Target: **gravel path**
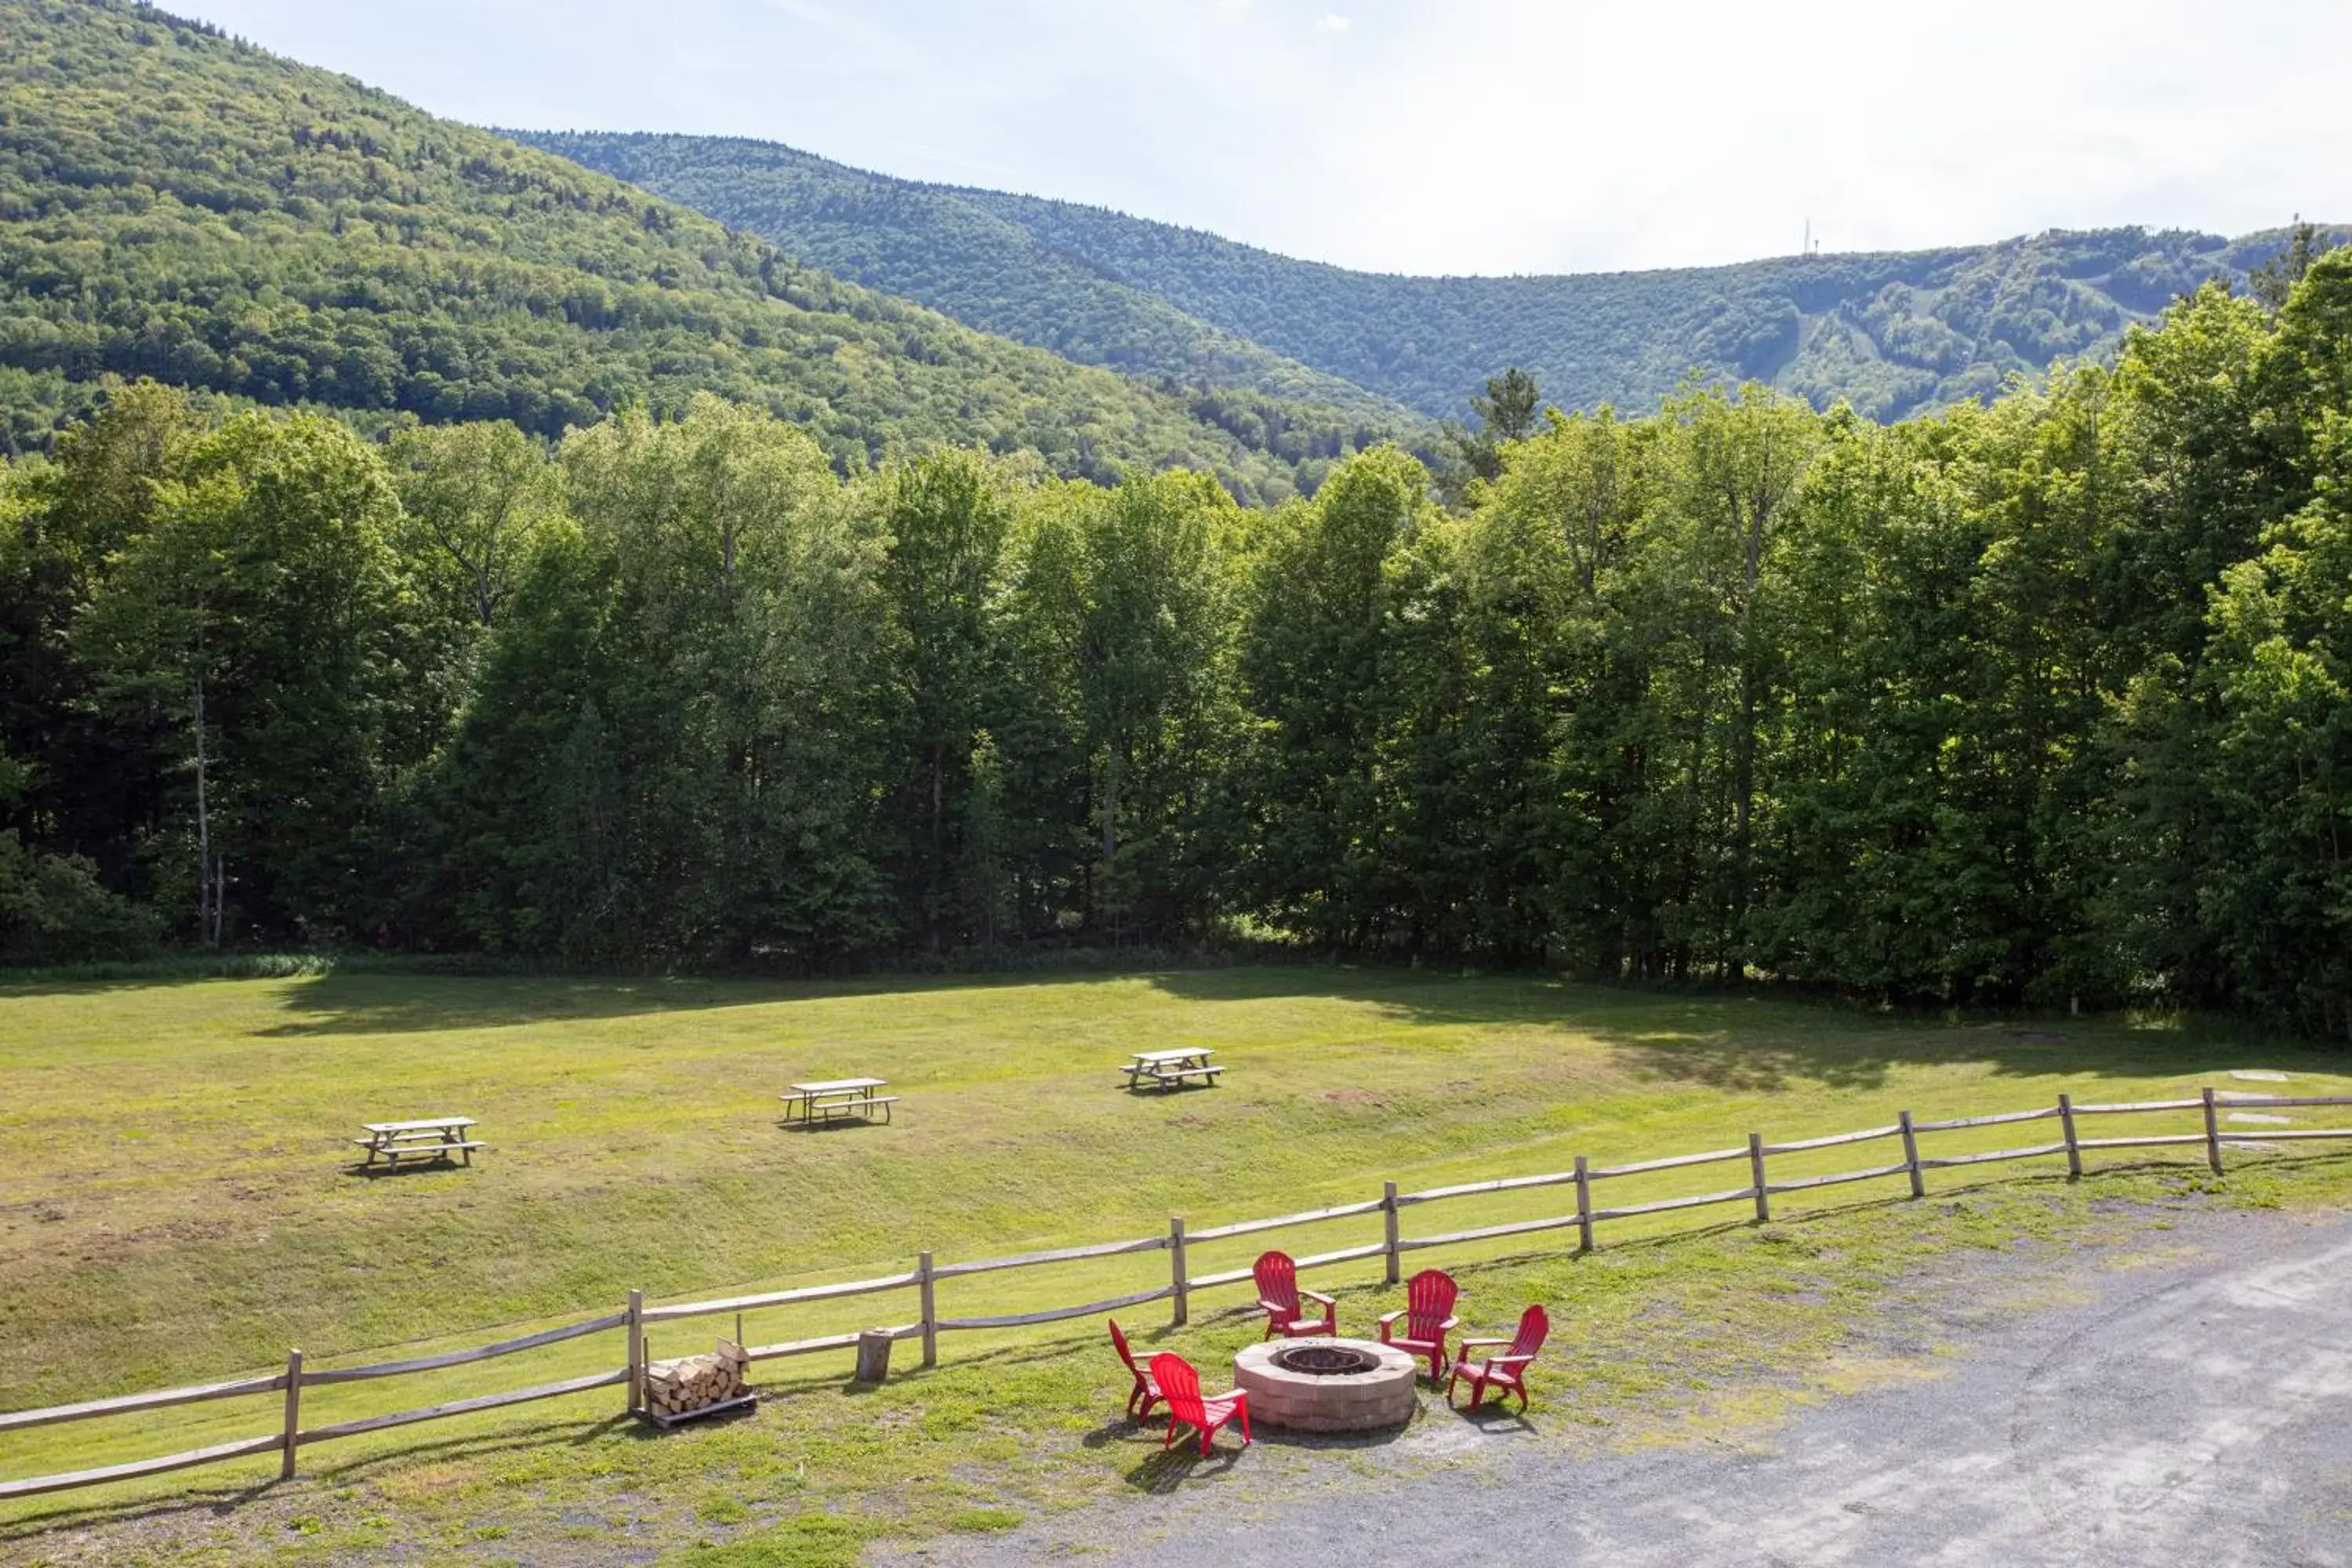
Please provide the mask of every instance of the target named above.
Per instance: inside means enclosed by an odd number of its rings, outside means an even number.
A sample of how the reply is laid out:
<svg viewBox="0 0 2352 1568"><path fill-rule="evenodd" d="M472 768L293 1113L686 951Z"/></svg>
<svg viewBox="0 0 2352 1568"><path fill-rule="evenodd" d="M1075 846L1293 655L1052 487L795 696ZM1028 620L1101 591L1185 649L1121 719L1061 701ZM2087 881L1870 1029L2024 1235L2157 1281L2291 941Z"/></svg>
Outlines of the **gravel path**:
<svg viewBox="0 0 2352 1568"><path fill-rule="evenodd" d="M1492 1429L1464 1459L1370 1486L1318 1487L1293 1500L1271 1499L1224 1467L1195 1474L1171 1497L1137 1497L990 1540L958 1539L919 1552L921 1562L983 1565L1062 1561L1180 1568L1262 1563L1422 1564L1606 1563L1616 1568L1879 1564L2254 1565L2352 1565L2352 1216L2213 1213L2180 1229L2186 1255L2151 1267L2083 1273L2084 1304L1990 1318L1951 1355L1927 1362L1927 1378L1818 1404L1736 1447L1703 1441L1620 1454L1568 1454L1546 1439Z"/></svg>

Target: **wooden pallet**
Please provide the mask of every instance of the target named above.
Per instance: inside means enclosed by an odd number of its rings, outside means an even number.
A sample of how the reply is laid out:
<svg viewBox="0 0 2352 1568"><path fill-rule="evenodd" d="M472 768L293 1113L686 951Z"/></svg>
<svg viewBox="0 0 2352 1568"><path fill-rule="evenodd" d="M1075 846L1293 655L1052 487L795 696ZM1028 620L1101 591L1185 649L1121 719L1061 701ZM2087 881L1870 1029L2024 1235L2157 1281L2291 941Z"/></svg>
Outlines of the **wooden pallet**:
<svg viewBox="0 0 2352 1568"><path fill-rule="evenodd" d="M662 1415L647 1407L636 1412L642 1418L664 1429L731 1411L756 1406L760 1397L755 1392L746 1394L689 1412L677 1415Z"/></svg>

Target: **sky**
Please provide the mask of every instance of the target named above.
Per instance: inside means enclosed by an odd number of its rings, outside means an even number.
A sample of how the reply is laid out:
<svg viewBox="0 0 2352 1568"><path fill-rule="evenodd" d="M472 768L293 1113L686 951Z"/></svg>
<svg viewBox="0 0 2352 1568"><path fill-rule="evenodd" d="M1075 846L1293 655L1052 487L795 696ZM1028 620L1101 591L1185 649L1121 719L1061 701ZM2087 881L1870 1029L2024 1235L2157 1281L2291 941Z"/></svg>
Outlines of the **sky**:
<svg viewBox="0 0 2352 1568"><path fill-rule="evenodd" d="M2341 0L1949 0L1932 5L1875 0L164 0L277 52L352 74L438 113L476 123L548 129L655 130L760 137L898 176L1008 189L1103 205L1347 267L1415 273L1539 273L1706 265L1798 252L1809 224L1826 249L1922 248L2041 231L2135 224L2239 234L2305 217L2352 223L2352 121L2340 112L2342 78L2352 66L2352 5Z"/></svg>

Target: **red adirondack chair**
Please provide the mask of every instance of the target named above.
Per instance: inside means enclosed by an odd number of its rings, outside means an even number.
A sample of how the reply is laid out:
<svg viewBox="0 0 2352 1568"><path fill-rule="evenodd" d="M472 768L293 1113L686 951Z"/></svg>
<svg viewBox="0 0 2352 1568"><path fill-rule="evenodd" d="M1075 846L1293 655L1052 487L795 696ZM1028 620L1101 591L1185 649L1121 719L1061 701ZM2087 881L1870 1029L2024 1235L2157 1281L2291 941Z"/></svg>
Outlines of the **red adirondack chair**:
<svg viewBox="0 0 2352 1568"><path fill-rule="evenodd" d="M1445 1335L1458 1325L1453 1310L1458 1293L1456 1283L1443 1270L1430 1269L1417 1273L1407 1282L1408 1307L1384 1315L1378 1320L1381 1342L1430 1359L1433 1382L1445 1375ZM1404 1320L1402 1334L1396 1331L1399 1319Z"/></svg>
<svg viewBox="0 0 2352 1568"><path fill-rule="evenodd" d="M1126 1337L1115 1320L1108 1320L1109 1334L1117 1352L1133 1377L1134 1385L1127 1403L1127 1411L1130 1418L1139 1420L1148 1416L1153 1405L1161 1401L1163 1396L1149 1371L1136 1363Z"/></svg>
<svg viewBox="0 0 2352 1568"><path fill-rule="evenodd" d="M1302 1289L1297 1284L1296 1263L1287 1254L1271 1250L1259 1258L1253 1268L1262 1308L1268 1315L1264 1339L1280 1333L1285 1337L1337 1336L1335 1298ZM1301 1297L1319 1303L1323 1310L1320 1319L1305 1318Z"/></svg>
<svg viewBox="0 0 2352 1568"><path fill-rule="evenodd" d="M1246 1392L1236 1389L1221 1395L1203 1398L1197 1372L1187 1361L1169 1352L1153 1356L1149 1373L1171 1408L1171 1418L1162 1451L1168 1448L1179 1426L1191 1426L1200 1432L1199 1451L1204 1458L1211 1450L1213 1434L1220 1427L1238 1418L1244 1447L1251 1443Z"/></svg>
<svg viewBox="0 0 2352 1568"><path fill-rule="evenodd" d="M1454 1384L1467 1376L1472 1384L1472 1409L1476 1407L1489 1385L1507 1392L1517 1391L1523 1411L1528 1405L1526 1373L1549 1335L1549 1317L1544 1308L1538 1304L1527 1307L1515 1336L1507 1341L1497 1338L1465 1339L1460 1342L1458 1356L1447 1384L1448 1404L1452 1405ZM1485 1356L1473 1363L1472 1349L1508 1345L1507 1354Z"/></svg>

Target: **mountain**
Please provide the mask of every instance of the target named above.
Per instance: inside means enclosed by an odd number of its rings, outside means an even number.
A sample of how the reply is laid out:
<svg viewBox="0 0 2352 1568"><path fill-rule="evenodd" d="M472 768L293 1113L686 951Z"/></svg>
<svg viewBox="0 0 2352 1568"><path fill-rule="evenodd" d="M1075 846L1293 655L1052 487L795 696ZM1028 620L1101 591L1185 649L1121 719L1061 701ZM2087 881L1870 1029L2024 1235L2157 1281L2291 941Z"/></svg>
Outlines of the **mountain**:
<svg viewBox="0 0 2352 1568"><path fill-rule="evenodd" d="M436 119L349 79L285 60L194 24L125 0L0 0L0 452L38 446L110 376L149 376L242 402L325 406L365 421L505 418L544 437L629 403L674 409L702 390L764 405L806 426L845 464L935 440L1037 450L1057 472L1097 474L1172 463L1214 469L1242 494L1273 499L1316 481L1329 460L1386 429L1377 401L1350 392L1347 409L1247 394L1151 385L978 331L927 309L841 280L688 208L499 136Z"/></svg>
<svg viewBox="0 0 2352 1568"><path fill-rule="evenodd" d="M1037 237L1015 221L991 213L964 195L873 174L777 144L749 140L503 131L503 134L667 196L741 230L765 237L819 266L882 290L919 300L981 330L1045 348L1077 362L1189 384L1239 386L1274 396L1308 399L1383 419L1414 420L1400 405L1349 381L1312 368L1190 315Z"/></svg>
<svg viewBox="0 0 2352 1568"><path fill-rule="evenodd" d="M1554 403L1646 410L1690 373L1769 382L1824 406L1842 397L1875 418L1895 417L1989 395L2011 374L2044 372L2055 360L2109 355L2126 329L2211 277L2239 280L2283 245L2278 232L2241 238L2136 228L2065 232L1921 252L1790 257L1716 268L1565 276L1423 278L1349 271L1095 207L1000 192L924 184L859 171L771 142L662 135L509 132L756 233L807 262L928 304L976 326L1138 375L1232 380L1336 401L1328 377L1433 417L1456 414L1484 380L1513 363L1530 370Z"/></svg>
<svg viewBox="0 0 2352 1568"><path fill-rule="evenodd" d="M2110 356L2126 330L2213 277L2237 281L2284 247L2284 230L2233 240L2195 233L2125 228L2042 235L1928 251L1789 257L1715 268L1559 276L1416 278L1359 272L1292 259L1210 236L1076 205L973 190L962 198L1180 308L1434 416L1453 411L1486 377L1513 363L1530 370L1556 403L1647 410L1690 371L1766 381L1825 406L1842 396L1873 417L1892 418L1989 395L2011 374L2045 372L2055 360Z"/></svg>

